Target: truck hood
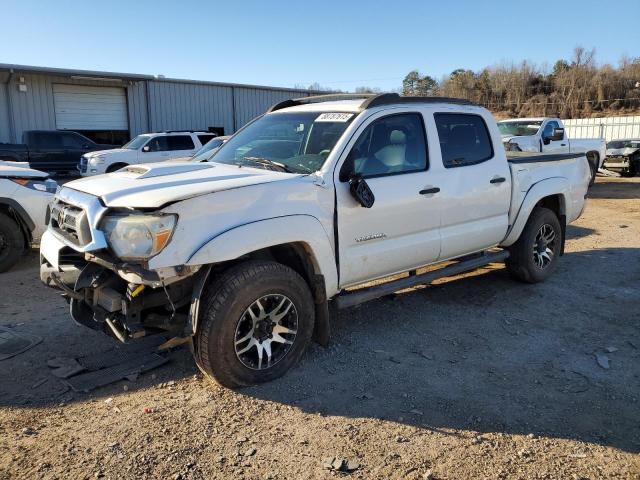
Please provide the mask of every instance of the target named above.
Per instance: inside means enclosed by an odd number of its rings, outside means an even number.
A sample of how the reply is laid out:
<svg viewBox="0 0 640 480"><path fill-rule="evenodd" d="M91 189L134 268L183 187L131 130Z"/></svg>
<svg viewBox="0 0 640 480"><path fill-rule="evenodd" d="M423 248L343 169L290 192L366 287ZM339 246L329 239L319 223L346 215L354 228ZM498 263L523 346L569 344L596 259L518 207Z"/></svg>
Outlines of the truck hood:
<svg viewBox="0 0 640 480"><path fill-rule="evenodd" d="M516 144L520 147L522 151L538 151L538 140L536 136L523 136L505 135L501 135L501 137L503 144L510 142Z"/></svg>
<svg viewBox="0 0 640 480"><path fill-rule="evenodd" d="M609 156L628 156L633 154L640 149L633 147L624 147L626 148L611 149L607 149L606 151L606 155Z"/></svg>
<svg viewBox="0 0 640 480"><path fill-rule="evenodd" d="M99 197L106 206L128 208L158 208L173 202L200 195L247 186L284 180L301 176L300 174L292 174L245 166L241 167L216 163L197 163L189 162L171 163L164 162L129 166L116 172L79 179L65 184L65 188L69 188Z"/></svg>
<svg viewBox="0 0 640 480"><path fill-rule="evenodd" d="M48 178L48 173L33 169L26 167L21 166L26 162L4 162L0 161L0 178Z"/></svg>

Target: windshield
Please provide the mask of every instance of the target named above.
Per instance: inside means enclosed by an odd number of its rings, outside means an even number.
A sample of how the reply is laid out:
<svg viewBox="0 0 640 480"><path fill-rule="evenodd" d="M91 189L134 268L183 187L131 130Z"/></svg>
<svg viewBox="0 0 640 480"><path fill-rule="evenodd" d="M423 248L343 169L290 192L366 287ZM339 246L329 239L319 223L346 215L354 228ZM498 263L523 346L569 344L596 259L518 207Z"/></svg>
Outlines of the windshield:
<svg viewBox="0 0 640 480"><path fill-rule="evenodd" d="M223 144L223 140L219 138L213 138L202 147L191 157L191 161L197 162L201 162L206 161L215 153L214 150Z"/></svg>
<svg viewBox="0 0 640 480"><path fill-rule="evenodd" d="M606 147L609 149L634 148L640 147L640 140L616 140L608 142Z"/></svg>
<svg viewBox="0 0 640 480"><path fill-rule="evenodd" d="M531 136L536 134L542 124L542 121L504 121L502 122L498 122L498 127L502 135L525 136Z"/></svg>
<svg viewBox="0 0 640 480"><path fill-rule="evenodd" d="M148 141L150 137L148 136L138 136L126 143L122 148L134 150L136 150L140 148Z"/></svg>
<svg viewBox="0 0 640 480"><path fill-rule="evenodd" d="M276 113L265 115L242 130L216 151L211 161L219 163L242 165L299 173L311 173L317 171L323 164L338 140L355 116L355 113L303 112L294 113Z"/></svg>

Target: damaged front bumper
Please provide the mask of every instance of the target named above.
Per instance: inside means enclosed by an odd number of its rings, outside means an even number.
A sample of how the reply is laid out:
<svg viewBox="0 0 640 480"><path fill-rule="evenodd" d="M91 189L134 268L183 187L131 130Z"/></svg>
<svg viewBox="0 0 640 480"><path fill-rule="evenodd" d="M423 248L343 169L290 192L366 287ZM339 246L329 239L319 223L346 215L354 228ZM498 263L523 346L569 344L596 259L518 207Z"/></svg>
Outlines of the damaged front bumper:
<svg viewBox="0 0 640 480"><path fill-rule="evenodd" d="M57 238L53 236L45 240L41 253L40 278L46 285L61 290L69 303L71 316L78 324L107 333L123 342L158 333L169 333L174 337L187 340L194 334L200 293L209 269L197 267L172 267L156 271L146 270L142 266L117 262L105 253L78 252L60 242L56 243Z"/></svg>

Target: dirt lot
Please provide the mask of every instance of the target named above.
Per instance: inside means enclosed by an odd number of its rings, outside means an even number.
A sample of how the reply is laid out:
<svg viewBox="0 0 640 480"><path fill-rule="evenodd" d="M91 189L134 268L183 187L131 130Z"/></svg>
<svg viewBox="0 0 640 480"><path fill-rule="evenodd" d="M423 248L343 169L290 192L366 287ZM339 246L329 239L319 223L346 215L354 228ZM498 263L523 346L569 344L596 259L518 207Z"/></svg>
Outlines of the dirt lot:
<svg viewBox="0 0 640 480"><path fill-rule="evenodd" d="M283 479L330 478L343 475L323 468L325 457L346 458L360 465L349 478L457 479L462 478L640 478L640 178L636 179L598 179L584 215L569 231L566 254L556 275L544 285L525 285L512 282L501 265L342 312L333 325L334 340L330 349L313 345L298 368L274 383L234 392L212 385L197 372L186 348L172 352L170 363L131 382L123 381L87 394L75 394L49 372L46 361L59 355L76 356L115 348L112 340L73 324L59 295L38 283L36 254L16 270L0 276L0 324L43 337L42 344L0 364L0 478L212 478ZM609 369L598 364L596 354L609 360Z"/></svg>

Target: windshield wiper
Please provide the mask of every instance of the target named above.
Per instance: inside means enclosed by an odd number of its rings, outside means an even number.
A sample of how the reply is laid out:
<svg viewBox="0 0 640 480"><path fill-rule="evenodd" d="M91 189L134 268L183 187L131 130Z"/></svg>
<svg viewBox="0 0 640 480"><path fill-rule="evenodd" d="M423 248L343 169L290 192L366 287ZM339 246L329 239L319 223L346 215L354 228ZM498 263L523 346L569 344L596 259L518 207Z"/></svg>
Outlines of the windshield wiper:
<svg viewBox="0 0 640 480"><path fill-rule="evenodd" d="M271 160L267 158L261 157L245 156L247 157L242 157L242 160L246 160L255 163L267 166L274 166L287 173L297 173L292 170L286 165L282 163Z"/></svg>

